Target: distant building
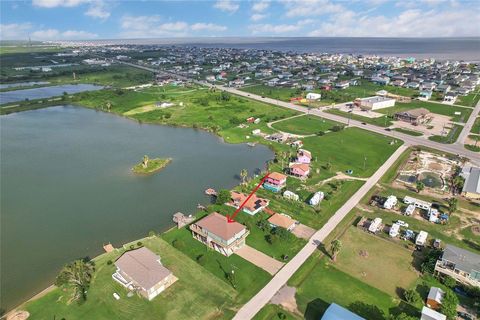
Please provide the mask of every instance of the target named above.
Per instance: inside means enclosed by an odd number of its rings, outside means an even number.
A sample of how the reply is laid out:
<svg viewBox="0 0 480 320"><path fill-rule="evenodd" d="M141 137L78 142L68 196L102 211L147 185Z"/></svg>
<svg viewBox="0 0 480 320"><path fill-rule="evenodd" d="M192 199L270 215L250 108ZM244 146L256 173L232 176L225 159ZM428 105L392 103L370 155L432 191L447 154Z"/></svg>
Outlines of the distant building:
<svg viewBox="0 0 480 320"><path fill-rule="evenodd" d="M425 123L429 118L430 112L428 109L422 108L416 108L418 109L414 109L395 113L394 118L395 116L395 120L399 120L410 123L414 125L417 125Z"/></svg>
<svg viewBox="0 0 480 320"><path fill-rule="evenodd" d="M314 93L311 92L307 94L306 97L307 100L317 100L321 99L321 94L315 93Z"/></svg>
<svg viewBox="0 0 480 320"><path fill-rule="evenodd" d="M312 156L310 152L307 150L303 149L299 149L297 152L296 162L298 163L302 163L309 164L311 161Z"/></svg>
<svg viewBox="0 0 480 320"><path fill-rule="evenodd" d="M112 276L113 279L130 290L136 290L144 297L151 300L175 282L177 279L170 271L161 264L160 257L145 247L138 249L127 251L115 261L116 271Z"/></svg>
<svg viewBox="0 0 480 320"><path fill-rule="evenodd" d="M474 253L464 249L462 249L452 245L446 245L441 258L437 262L435 268L435 273L450 276L459 282L469 285L480 287L480 255Z"/></svg>
<svg viewBox="0 0 480 320"><path fill-rule="evenodd" d="M263 188L274 192L278 192L280 191L286 186L287 176L283 174L276 172L272 172L268 177L263 184Z"/></svg>
<svg viewBox="0 0 480 320"><path fill-rule="evenodd" d="M237 222L228 222L226 217L216 212L213 212L199 221L192 223L189 228L192 232L193 238L201 242L207 246L226 256L229 256L245 245L245 241L250 231L243 225Z"/></svg>
<svg viewBox="0 0 480 320"><path fill-rule="evenodd" d="M345 308L342 307L332 302L323 315L321 319L322 320L366 320Z"/></svg>
<svg viewBox="0 0 480 320"><path fill-rule="evenodd" d="M419 92L419 97L417 97L421 100L430 100L432 96L432 91L427 90L423 90Z"/></svg>
<svg viewBox="0 0 480 320"><path fill-rule="evenodd" d="M318 191L313 195L309 201L309 204L313 206L315 206L319 204L324 198L324 192L320 191Z"/></svg>
<svg viewBox="0 0 480 320"><path fill-rule="evenodd" d="M291 163L289 166L289 171L291 175L296 176L302 178L307 178L310 172L310 168L308 164L302 163Z"/></svg>
<svg viewBox="0 0 480 320"><path fill-rule="evenodd" d="M372 96L374 97L362 98L358 98L353 101L355 105L363 110L376 110L385 108L392 107L395 105L395 99L379 96Z"/></svg>
<svg viewBox="0 0 480 320"><path fill-rule="evenodd" d="M462 175L465 179L464 185L462 190L462 194L466 197L470 199L480 199L480 168L475 167L471 167L469 168L465 168L462 173Z"/></svg>
<svg viewBox="0 0 480 320"><path fill-rule="evenodd" d="M261 198L253 194L248 200L243 207L244 212L250 215L254 215L262 210L270 204L268 199ZM227 203L227 205L230 205L238 209L242 203L248 198L248 195L240 192L235 191L231 191L231 202Z"/></svg>

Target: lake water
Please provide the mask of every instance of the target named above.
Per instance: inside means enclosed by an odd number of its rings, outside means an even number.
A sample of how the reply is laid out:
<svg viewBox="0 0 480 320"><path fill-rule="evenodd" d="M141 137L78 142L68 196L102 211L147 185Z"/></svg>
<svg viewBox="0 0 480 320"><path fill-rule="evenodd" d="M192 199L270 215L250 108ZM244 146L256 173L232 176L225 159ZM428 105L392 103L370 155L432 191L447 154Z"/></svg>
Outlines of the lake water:
<svg viewBox="0 0 480 320"><path fill-rule="evenodd" d="M87 91L92 91L99 90L103 88L103 86L94 85L90 84L76 84L70 85L63 85L44 87L27 89L10 91L0 92L0 104L4 104L14 102L23 101L26 99L32 100L35 99L41 99L54 97L63 95L64 92L71 94Z"/></svg>
<svg viewBox="0 0 480 320"><path fill-rule="evenodd" d="M0 117L2 142L0 146L1 162L1 274L2 308L10 309L51 284L62 265L77 258L97 255L102 252L102 245L111 241L116 246L147 235L150 230L163 231L172 226L171 217L174 212L195 213L197 203L209 204L209 200L203 193L207 187L230 188L239 183L238 174L243 167L251 173L264 167L266 161L274 156L267 147L226 144L216 136L200 130L141 124L121 117L80 107L60 106L24 112ZM159 173L149 176L135 176L130 169L146 154L152 157L172 157L172 163Z"/></svg>
<svg viewBox="0 0 480 320"><path fill-rule="evenodd" d="M18 87L22 87L38 85L46 85L50 83L46 81L40 81L38 82L32 81L30 82L12 83L4 84L0 84L0 89L4 89Z"/></svg>

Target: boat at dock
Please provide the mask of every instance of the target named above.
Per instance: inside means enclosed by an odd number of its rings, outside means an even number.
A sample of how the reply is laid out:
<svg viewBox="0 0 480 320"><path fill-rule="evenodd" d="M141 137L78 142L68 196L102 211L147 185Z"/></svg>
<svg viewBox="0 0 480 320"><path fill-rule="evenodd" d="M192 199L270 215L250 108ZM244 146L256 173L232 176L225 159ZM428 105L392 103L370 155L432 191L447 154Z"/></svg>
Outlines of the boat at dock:
<svg viewBox="0 0 480 320"><path fill-rule="evenodd" d="M205 194L211 196L217 196L217 194L216 190L212 189L213 188L209 188L205 190Z"/></svg>

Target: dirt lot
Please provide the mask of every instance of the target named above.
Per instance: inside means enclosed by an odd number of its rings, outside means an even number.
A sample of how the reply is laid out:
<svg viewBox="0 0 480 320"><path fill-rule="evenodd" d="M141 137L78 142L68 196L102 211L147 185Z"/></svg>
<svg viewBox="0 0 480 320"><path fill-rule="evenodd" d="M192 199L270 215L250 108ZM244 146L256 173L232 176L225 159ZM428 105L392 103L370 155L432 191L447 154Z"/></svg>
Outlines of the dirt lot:
<svg viewBox="0 0 480 320"><path fill-rule="evenodd" d="M434 114L432 112L430 122L426 124L418 125L416 126L406 122L402 121L393 121L394 127L406 129L420 132L427 136L440 135L447 135L452 127L451 119L449 116Z"/></svg>

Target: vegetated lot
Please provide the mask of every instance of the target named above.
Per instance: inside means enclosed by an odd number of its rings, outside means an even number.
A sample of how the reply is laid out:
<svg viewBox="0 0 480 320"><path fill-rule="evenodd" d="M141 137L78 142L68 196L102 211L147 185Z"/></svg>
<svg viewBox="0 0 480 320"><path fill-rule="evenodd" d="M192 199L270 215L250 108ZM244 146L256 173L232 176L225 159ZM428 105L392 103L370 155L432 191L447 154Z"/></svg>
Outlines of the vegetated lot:
<svg viewBox="0 0 480 320"><path fill-rule="evenodd" d="M472 125L471 133L480 134L480 117L477 117L475 121L473 127Z"/></svg>
<svg viewBox="0 0 480 320"><path fill-rule="evenodd" d="M271 126L274 128L281 131L299 135L308 135L315 134L321 131L325 132L331 129L336 125L341 125L341 124L330 120L324 119L319 117L306 115L289 119L275 123Z"/></svg>
<svg viewBox="0 0 480 320"><path fill-rule="evenodd" d="M121 254L114 252L102 255L95 259L96 269L95 275L87 294L87 301L80 306L75 302L67 305L69 294L57 288L44 296L25 305L25 309L30 313L32 319L102 319L204 319L208 318L223 319L230 319L234 314L233 308L237 307L239 294L231 285L219 279L160 238L155 237L142 240L144 245L159 255L162 262L179 280L151 301L147 300L136 295L127 298L128 290L113 280L111 276L115 271L115 266L106 262L113 261ZM248 285L253 286L257 280L262 286L265 280L254 276L259 273L248 274L248 270L244 270L253 281ZM120 295L120 300L114 300L113 293ZM218 263L214 259L211 263ZM238 274L238 279L242 278Z"/></svg>
<svg viewBox="0 0 480 320"><path fill-rule="evenodd" d="M392 138L373 133L357 128L347 128L338 132L332 132L320 137L310 137L303 139L305 149L309 150L316 161L312 165L314 171L318 168L321 173L332 176L328 172L344 172L349 169L353 170L352 176L359 177L370 177L388 158L400 145L400 141L391 145ZM324 167L327 163L331 164L330 171Z"/></svg>
<svg viewBox="0 0 480 320"><path fill-rule="evenodd" d="M403 128L394 128L393 130L410 135L415 136L422 136L423 134L423 133L416 131L411 130Z"/></svg>
<svg viewBox="0 0 480 320"><path fill-rule="evenodd" d="M480 90L477 90L465 96L460 96L458 97L456 102L454 103L457 104L471 107L475 107L475 106L478 102L480 99Z"/></svg>
<svg viewBox="0 0 480 320"><path fill-rule="evenodd" d="M201 128L218 133L229 142L235 142L260 141L259 137L252 136L252 130L260 129L264 132L274 132L265 125L269 122L298 114L297 112L275 107L267 104L216 91L209 90L196 86L189 87L171 86L149 88L137 91L129 90L103 90L97 94L81 94L74 103L94 108L106 109L105 102L111 101L111 112L123 115L134 109L153 105L157 102L168 102L174 105L166 108L154 107L153 111L147 108L147 112L139 112L127 116L143 122L175 125ZM246 119L250 117L260 118L260 124L247 124ZM239 128L239 124L246 124L245 128ZM245 136L251 136L248 141Z"/></svg>
<svg viewBox="0 0 480 320"><path fill-rule="evenodd" d="M366 283L383 291L393 296L397 296L399 292L398 288L408 289L415 283L417 276L411 251L401 247L396 244L369 234L358 228L351 226L345 234L340 239L343 245L341 251L338 256L335 266L339 269L359 279Z"/></svg>
<svg viewBox="0 0 480 320"><path fill-rule="evenodd" d="M456 124L452 126L452 127L448 133L448 134L441 136L439 135L431 136L427 139L434 141L442 143L449 144L454 143L458 138L463 128L463 126L457 125Z"/></svg>
<svg viewBox="0 0 480 320"><path fill-rule="evenodd" d="M228 286L234 287L227 277L233 270L235 275L235 286L236 298L235 302L242 304L246 302L270 280L271 276L265 271L259 268L235 254L227 257L209 248L197 240L193 239L190 231L186 227L179 229L173 229L160 236L170 244L175 246L178 251L182 252L192 260L198 267L206 269L217 278L221 280ZM204 282L202 286L208 286L208 282Z"/></svg>
<svg viewBox="0 0 480 320"><path fill-rule="evenodd" d="M260 84L258 85L250 86L242 88L241 87L241 91L243 91L262 96L284 101L290 101L290 98L295 97L301 96L304 91L300 89L289 88L271 87L266 85Z"/></svg>
<svg viewBox="0 0 480 320"><path fill-rule="evenodd" d="M305 319L310 320L319 319L331 303L334 302L345 307L363 317L370 320L384 320L388 314L397 314L402 312L406 312L415 315L415 311L412 311L410 306L380 290L338 269L334 263L319 251L317 251L306 261L288 282L289 286L294 286L297 288L296 297L298 308L304 315ZM383 272L388 273L388 269ZM378 270L377 273L382 271Z"/></svg>

